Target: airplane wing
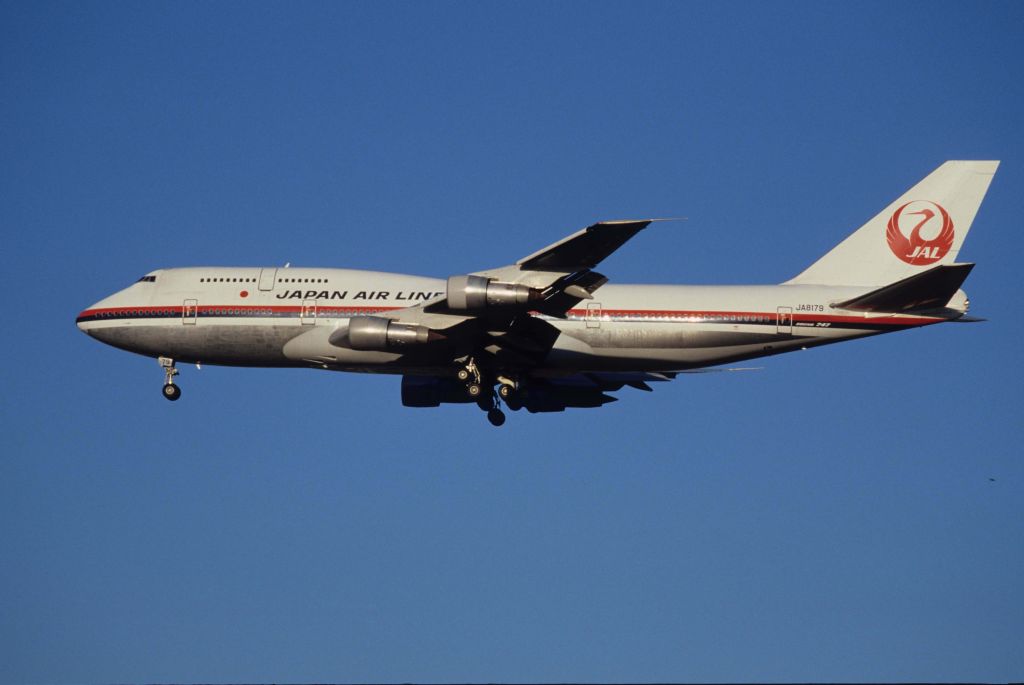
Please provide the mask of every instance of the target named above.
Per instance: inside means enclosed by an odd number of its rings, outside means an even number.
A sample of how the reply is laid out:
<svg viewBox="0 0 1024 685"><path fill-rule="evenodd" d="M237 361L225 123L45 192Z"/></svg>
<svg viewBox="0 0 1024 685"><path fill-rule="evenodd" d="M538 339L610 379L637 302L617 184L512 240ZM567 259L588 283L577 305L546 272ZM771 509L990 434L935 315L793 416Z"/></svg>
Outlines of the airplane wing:
<svg viewBox="0 0 1024 685"><path fill-rule="evenodd" d="M543 359L560 333L549 323L530 314L536 312L560 319L609 280L592 269L652 222L666 219L645 219L597 222L519 260L511 265L448 278L444 295L432 301L384 313L379 316L447 340L457 358L483 352L502 363L530 368ZM343 329L333 334L340 345L352 331Z"/></svg>
<svg viewBox="0 0 1024 685"><path fill-rule="evenodd" d="M565 318L570 311L609 280L592 269L656 219L598 222L506 266L448 278L445 295L427 303L385 313L380 316L443 340L454 360L476 360L478 364L495 369L518 369L525 373L541 364L561 333L546 317L533 316L538 313L554 318ZM646 380L669 380L647 374L611 377L607 374L588 374L580 377L534 379L540 387L533 403L537 411L559 411L570 406L597 406L616 399L604 394L627 385L647 390ZM336 334L343 337L350 332L341 330Z"/></svg>
<svg viewBox="0 0 1024 685"><path fill-rule="evenodd" d="M627 220L598 222L515 262L520 271L550 271L566 273L593 268L637 233L656 220Z"/></svg>
<svg viewBox="0 0 1024 685"><path fill-rule="evenodd" d="M530 375L526 389L514 397L506 397L505 401L513 409L525 409L531 413L561 412L568 408L595 408L619 400L610 394L628 387L649 392L653 390L650 384L671 381L681 373L700 373L759 370L755 368L706 368L690 370L657 372L583 372L566 375ZM462 403L474 401L467 396L461 383L448 376L404 376L403 381L403 403L407 406L438 406L443 402Z"/></svg>
<svg viewBox="0 0 1024 685"><path fill-rule="evenodd" d="M755 371L760 367L716 367L662 372L585 372L564 376L532 378L529 389L522 400L523 407L532 413L557 412L572 407L587 408L598 407L618 400L618 398L608 394L629 387L647 392L654 391L650 384L674 380L680 374Z"/></svg>
<svg viewBox="0 0 1024 685"><path fill-rule="evenodd" d="M450 278L446 296L423 307L425 312L457 314L473 311L476 316L495 314L502 308L507 315L512 309L501 306L518 297L530 310L561 317L581 301L588 298L609 279L592 269L649 224L663 219L644 219L597 222L510 265ZM487 311L491 301L498 304L494 312Z"/></svg>
<svg viewBox="0 0 1024 685"><path fill-rule="evenodd" d="M537 312L560 318L606 283L609 279L592 269L650 223L669 219L644 219L597 222L510 265L448 278L445 295L429 302L389 312L383 315L392 320L424 326L430 329L463 335L474 330L505 334L528 312Z"/></svg>
<svg viewBox="0 0 1024 685"><path fill-rule="evenodd" d="M614 372L588 372L559 377L532 379L529 391L522 399L522 407L533 413L556 412L563 411L567 408L591 408L617 401L617 398L608 394L619 390L626 386L646 391L652 391L649 382L662 382L672 380L676 373Z"/></svg>

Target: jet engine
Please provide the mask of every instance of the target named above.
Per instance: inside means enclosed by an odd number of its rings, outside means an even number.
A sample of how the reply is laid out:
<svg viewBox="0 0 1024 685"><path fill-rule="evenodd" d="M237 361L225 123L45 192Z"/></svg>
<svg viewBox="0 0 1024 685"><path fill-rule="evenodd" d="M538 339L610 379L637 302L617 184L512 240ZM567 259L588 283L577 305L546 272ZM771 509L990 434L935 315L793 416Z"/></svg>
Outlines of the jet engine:
<svg viewBox="0 0 1024 685"><path fill-rule="evenodd" d="M480 275L450 276L447 281L447 304L450 309L460 311L474 311L483 309L520 306L542 299L542 291L525 285L500 282Z"/></svg>
<svg viewBox="0 0 1024 685"><path fill-rule="evenodd" d="M354 350L365 351L399 351L410 346L416 346L444 339L445 336L425 326L414 324L405 324L381 317L367 316L350 319L347 329L340 329L330 336L330 343L334 345L348 347Z"/></svg>

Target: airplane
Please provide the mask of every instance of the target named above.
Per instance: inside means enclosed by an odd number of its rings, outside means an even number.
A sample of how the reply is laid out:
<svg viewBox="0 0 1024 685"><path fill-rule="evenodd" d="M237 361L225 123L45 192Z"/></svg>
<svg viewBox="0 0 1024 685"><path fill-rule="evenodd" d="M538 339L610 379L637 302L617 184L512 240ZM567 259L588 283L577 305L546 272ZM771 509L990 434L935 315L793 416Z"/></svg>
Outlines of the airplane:
<svg viewBox="0 0 1024 685"><path fill-rule="evenodd" d="M794 278L777 285L614 285L594 268L655 219L597 222L508 266L441 278L336 268L253 267L197 267L157 269L79 313L76 325L89 336L120 349L157 358L164 372L163 397L179 400L177 362L250 367L295 367L401 375L401 402L408 407L436 407L444 403L476 403L496 427L506 422L502 407L534 413L596 407L618 399L610 394L627 386L649 392L651 383L756 358L950 321L970 321L967 296L960 288L975 264L955 261L998 166L999 161L947 161Z"/></svg>

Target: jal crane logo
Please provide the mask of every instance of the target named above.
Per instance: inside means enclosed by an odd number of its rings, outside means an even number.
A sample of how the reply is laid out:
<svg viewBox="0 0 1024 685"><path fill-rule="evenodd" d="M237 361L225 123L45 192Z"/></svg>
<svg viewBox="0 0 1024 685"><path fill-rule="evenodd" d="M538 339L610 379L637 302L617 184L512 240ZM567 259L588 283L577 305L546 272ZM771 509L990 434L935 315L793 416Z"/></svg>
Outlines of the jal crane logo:
<svg viewBox="0 0 1024 685"><path fill-rule="evenodd" d="M886 237L891 250L901 260L912 265L927 265L935 263L944 257L952 246L954 238L954 225L948 213L942 206L930 201L913 201L900 206L888 221Z"/></svg>

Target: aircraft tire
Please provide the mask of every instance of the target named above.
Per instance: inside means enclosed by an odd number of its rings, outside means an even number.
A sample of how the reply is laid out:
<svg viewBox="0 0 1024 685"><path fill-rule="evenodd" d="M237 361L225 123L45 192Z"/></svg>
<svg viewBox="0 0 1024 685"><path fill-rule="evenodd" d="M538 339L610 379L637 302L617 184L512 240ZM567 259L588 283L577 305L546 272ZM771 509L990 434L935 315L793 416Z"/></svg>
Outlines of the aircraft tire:
<svg viewBox="0 0 1024 685"><path fill-rule="evenodd" d="M165 398L170 401L175 401L179 399L181 395L181 391L179 387L171 382L163 386L162 393Z"/></svg>
<svg viewBox="0 0 1024 685"><path fill-rule="evenodd" d="M506 418L504 413L499 409L494 409L488 410L487 415L488 420L493 426L498 427L502 426L505 422Z"/></svg>

